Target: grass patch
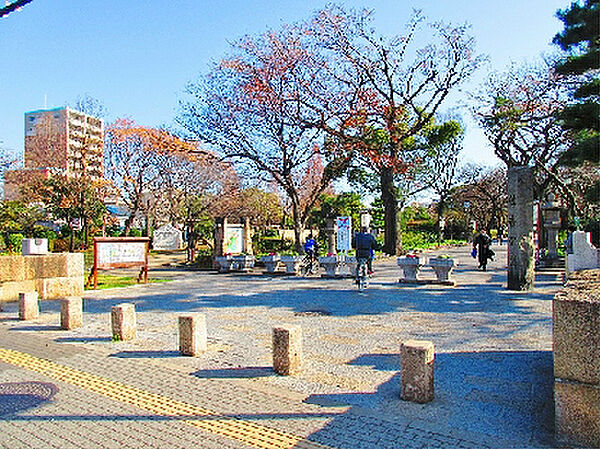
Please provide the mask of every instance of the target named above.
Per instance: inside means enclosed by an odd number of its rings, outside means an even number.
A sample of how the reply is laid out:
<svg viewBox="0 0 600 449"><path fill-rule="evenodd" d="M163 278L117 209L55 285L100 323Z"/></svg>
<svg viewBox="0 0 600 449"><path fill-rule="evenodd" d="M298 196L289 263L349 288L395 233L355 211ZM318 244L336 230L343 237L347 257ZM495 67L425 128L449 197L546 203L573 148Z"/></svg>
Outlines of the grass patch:
<svg viewBox="0 0 600 449"><path fill-rule="evenodd" d="M103 274L98 274L98 289L120 288L124 287L128 287L134 285L138 285L137 278L131 277L122 276L118 276ZM150 278L148 282L151 283L161 283L168 282L171 280L165 279L154 279ZM93 289L93 284L86 287L86 290L90 290Z"/></svg>

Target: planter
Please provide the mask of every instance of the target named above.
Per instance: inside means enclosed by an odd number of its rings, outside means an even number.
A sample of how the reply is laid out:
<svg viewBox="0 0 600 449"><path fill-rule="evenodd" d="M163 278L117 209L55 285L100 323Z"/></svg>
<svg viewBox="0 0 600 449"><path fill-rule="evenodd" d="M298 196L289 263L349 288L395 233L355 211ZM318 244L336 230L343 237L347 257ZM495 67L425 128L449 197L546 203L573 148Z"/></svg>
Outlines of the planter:
<svg viewBox="0 0 600 449"><path fill-rule="evenodd" d="M452 270L455 265L454 259L442 258L431 258L428 265L433 268L436 274L438 281L442 282L449 281L449 276Z"/></svg>
<svg viewBox="0 0 600 449"><path fill-rule="evenodd" d="M215 258L216 261L219 265L219 272L227 272L231 270L233 264L233 260L232 256L219 256Z"/></svg>
<svg viewBox="0 0 600 449"><path fill-rule="evenodd" d="M302 261L302 256L286 255L288 256L281 256L280 261L285 264L286 268L286 273L290 274L294 274L298 273L300 265Z"/></svg>
<svg viewBox="0 0 600 449"><path fill-rule="evenodd" d="M357 265L357 260L355 256L346 256L344 261L347 267L348 267L349 275L353 277L357 276L356 275Z"/></svg>
<svg viewBox="0 0 600 449"><path fill-rule="evenodd" d="M327 256L325 257L319 257L318 260L320 264L324 267L325 271L325 277L336 277L337 273L340 263L340 261L337 256Z"/></svg>
<svg viewBox="0 0 600 449"><path fill-rule="evenodd" d="M247 271L251 270L254 266L255 262L255 257L251 255L241 255L237 256L233 256L233 264L234 264L233 268L239 271Z"/></svg>
<svg viewBox="0 0 600 449"><path fill-rule="evenodd" d="M267 255L269 256L265 256L261 257L260 261L264 264L268 273L274 273L277 269L280 260L280 256L276 255Z"/></svg>
<svg viewBox="0 0 600 449"><path fill-rule="evenodd" d="M425 261L423 258L398 257L397 260L397 264L403 271L404 276L403 280L408 281L417 281L420 268L424 265Z"/></svg>

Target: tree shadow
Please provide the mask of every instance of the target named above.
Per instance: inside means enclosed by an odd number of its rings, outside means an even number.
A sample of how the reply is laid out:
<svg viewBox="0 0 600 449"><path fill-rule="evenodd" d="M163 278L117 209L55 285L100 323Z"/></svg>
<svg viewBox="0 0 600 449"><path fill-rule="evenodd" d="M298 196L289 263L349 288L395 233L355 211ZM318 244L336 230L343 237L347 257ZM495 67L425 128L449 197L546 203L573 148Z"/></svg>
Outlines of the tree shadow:
<svg viewBox="0 0 600 449"><path fill-rule="evenodd" d="M369 448L401 447L403 439L413 444L422 439L424 448L434 439L439 447L456 446L460 440L469 447L554 447L553 365L552 353L548 351L521 351L513 352L500 351L496 352L464 352L435 354L435 399L426 405L403 401L399 398L401 361L399 354L364 354L351 361L351 365L370 366L377 370L398 371L388 381L380 385L374 393L312 394L304 402L327 407L352 407L348 411L311 435L309 439L324 444L336 444L330 437L344 431L353 421L353 415L361 415L362 435L373 435L373 440L368 443ZM351 445L337 445L343 449Z"/></svg>

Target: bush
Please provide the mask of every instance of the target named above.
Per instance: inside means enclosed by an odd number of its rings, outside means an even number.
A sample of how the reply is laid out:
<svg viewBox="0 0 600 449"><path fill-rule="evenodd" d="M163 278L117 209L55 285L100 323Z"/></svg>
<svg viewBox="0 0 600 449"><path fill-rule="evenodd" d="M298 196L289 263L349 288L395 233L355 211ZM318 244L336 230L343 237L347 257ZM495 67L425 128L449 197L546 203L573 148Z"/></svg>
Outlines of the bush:
<svg viewBox="0 0 600 449"><path fill-rule="evenodd" d="M9 253L20 253L21 251L22 245L22 241L24 238L23 234L18 233L14 233L16 234L10 234L8 237L8 243L7 248Z"/></svg>

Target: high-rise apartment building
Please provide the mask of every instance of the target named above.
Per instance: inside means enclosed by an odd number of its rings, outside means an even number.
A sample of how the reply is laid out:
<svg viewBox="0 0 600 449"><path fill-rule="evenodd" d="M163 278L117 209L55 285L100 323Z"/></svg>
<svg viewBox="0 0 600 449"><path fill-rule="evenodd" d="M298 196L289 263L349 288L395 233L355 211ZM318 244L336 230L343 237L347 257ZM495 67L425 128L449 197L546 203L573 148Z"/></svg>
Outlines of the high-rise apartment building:
<svg viewBox="0 0 600 449"><path fill-rule="evenodd" d="M94 179L104 178L104 147L103 142L104 132L102 120L67 107L34 111L25 113L24 169L5 172L5 199L18 199L21 186L34 180L48 177L55 173L65 174L69 176L84 176Z"/></svg>

